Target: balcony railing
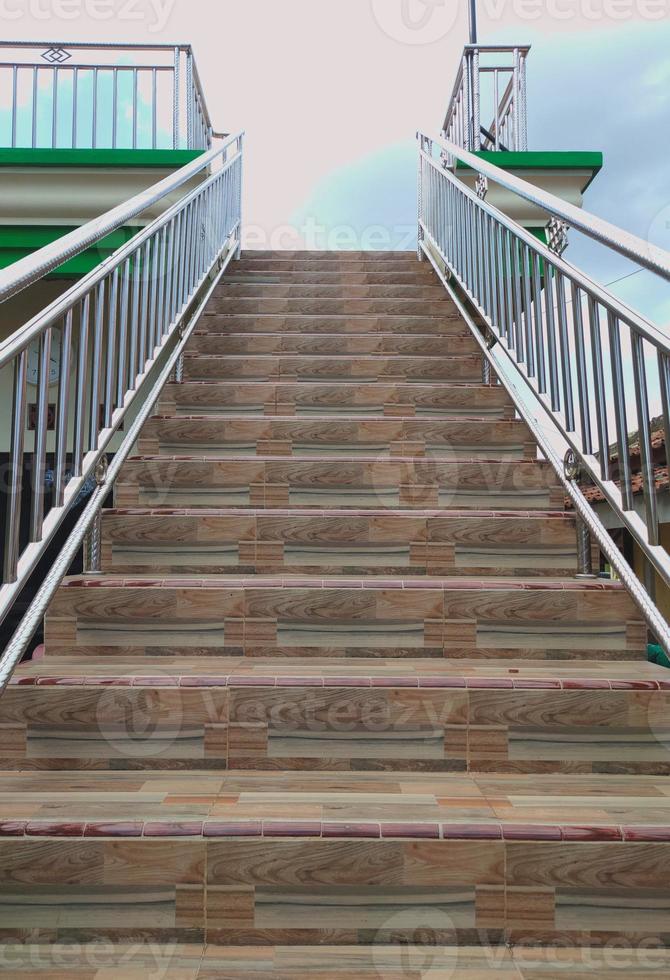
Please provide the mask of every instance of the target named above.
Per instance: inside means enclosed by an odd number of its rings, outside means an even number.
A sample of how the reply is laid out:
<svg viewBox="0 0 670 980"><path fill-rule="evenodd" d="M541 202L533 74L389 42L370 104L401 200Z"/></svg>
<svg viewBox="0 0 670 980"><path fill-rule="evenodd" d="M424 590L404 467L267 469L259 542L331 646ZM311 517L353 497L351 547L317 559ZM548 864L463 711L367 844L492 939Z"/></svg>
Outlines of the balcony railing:
<svg viewBox="0 0 670 980"><path fill-rule="evenodd" d="M135 45L64 43L0 42L0 89L5 95L0 111L0 146L7 147L62 149L208 149L212 144L213 130L191 45Z"/></svg>
<svg viewBox="0 0 670 980"><path fill-rule="evenodd" d="M488 150L504 150L523 151L527 149L527 107L526 62L530 46L490 46L469 44L465 47L441 134L449 141L469 151Z"/></svg>

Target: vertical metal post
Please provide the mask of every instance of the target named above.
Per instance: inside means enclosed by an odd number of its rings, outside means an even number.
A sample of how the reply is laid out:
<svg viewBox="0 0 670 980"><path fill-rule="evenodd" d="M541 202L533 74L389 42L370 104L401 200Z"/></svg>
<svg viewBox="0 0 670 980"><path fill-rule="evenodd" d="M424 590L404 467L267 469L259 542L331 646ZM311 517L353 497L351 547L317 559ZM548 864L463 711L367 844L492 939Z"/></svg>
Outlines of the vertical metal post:
<svg viewBox="0 0 670 980"><path fill-rule="evenodd" d="M241 259L242 249L242 204L243 182L243 160L244 136L240 136L238 143L236 148L240 155L235 167L237 174L237 178L236 182L239 224L237 233L238 237L238 244L235 255L236 260Z"/></svg>
<svg viewBox="0 0 670 980"><path fill-rule="evenodd" d="M471 63L473 92L472 97L472 119L473 141L471 149L473 153L479 151L481 144L481 105L480 82L480 59L479 50L475 49L472 53Z"/></svg>
<svg viewBox="0 0 670 980"><path fill-rule="evenodd" d="M180 112L180 51L179 47L175 47L174 52L174 67L173 90L173 148L178 150L179 146Z"/></svg>
<svg viewBox="0 0 670 980"><path fill-rule="evenodd" d="M101 526L102 520L101 510L99 509L84 542L84 570L87 575L101 575L102 540L102 530ZM107 476L108 464L107 457L103 456L99 461L95 470L95 481L98 488L105 484Z"/></svg>
<svg viewBox="0 0 670 980"><path fill-rule="evenodd" d="M469 0L469 14L470 36L470 44L478 44L477 18L477 0Z"/></svg>
<svg viewBox="0 0 670 980"><path fill-rule="evenodd" d="M187 145L189 149L193 148L195 142L194 138L195 128L193 68L193 53L190 47L186 50L186 86L187 90L186 94L187 102Z"/></svg>
<svg viewBox="0 0 670 980"><path fill-rule="evenodd" d="M591 536L587 527L583 520L578 516L576 520L577 546L577 556L578 572L576 577L580 579L590 579L596 577L593 570L593 557Z"/></svg>
<svg viewBox="0 0 670 980"><path fill-rule="evenodd" d="M418 230L417 257L419 261L423 261L424 257L423 253L422 244L424 237L423 227L422 226L424 213L423 190L423 161L424 139L421 135L419 139L418 181L417 193L418 209Z"/></svg>

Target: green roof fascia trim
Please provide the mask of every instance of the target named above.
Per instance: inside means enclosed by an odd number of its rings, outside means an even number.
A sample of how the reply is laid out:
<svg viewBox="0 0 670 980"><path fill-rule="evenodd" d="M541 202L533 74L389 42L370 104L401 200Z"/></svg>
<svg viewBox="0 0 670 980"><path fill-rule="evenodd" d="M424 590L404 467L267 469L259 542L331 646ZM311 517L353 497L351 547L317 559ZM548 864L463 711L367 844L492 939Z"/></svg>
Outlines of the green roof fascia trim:
<svg viewBox="0 0 670 980"><path fill-rule="evenodd" d="M0 226L0 268L4 269L20 259L55 241L75 229L71 227L55 226ZM123 227L104 237L97 244L69 260L50 274L46 278L70 278L82 276L88 273L98 265L102 259L106 258L132 238L141 229L134 227Z"/></svg>
<svg viewBox="0 0 670 980"><path fill-rule="evenodd" d="M591 170L592 174L581 192L585 191L603 167L604 161L603 153L599 151L479 151L475 155L483 160L508 171L533 170ZM461 161L457 161L456 170L471 170L470 166Z"/></svg>
<svg viewBox="0 0 670 980"><path fill-rule="evenodd" d="M204 150L88 149L0 148L0 167L41 168L145 168L177 170L204 154Z"/></svg>

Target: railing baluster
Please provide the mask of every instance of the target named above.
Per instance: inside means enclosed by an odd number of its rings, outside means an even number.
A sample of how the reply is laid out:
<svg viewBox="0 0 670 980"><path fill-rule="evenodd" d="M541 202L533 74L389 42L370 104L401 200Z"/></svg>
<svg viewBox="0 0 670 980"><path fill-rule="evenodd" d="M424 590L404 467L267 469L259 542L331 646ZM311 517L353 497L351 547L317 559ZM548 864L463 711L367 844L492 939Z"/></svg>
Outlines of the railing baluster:
<svg viewBox="0 0 670 980"><path fill-rule="evenodd" d="M629 457L627 416L625 386L621 346L620 323L616 315L608 310L608 332L609 338L613 404L617 436L617 445L619 476L624 510L633 510L633 500L630 457Z"/></svg>
<svg viewBox="0 0 670 980"><path fill-rule="evenodd" d="M123 406L129 385L129 371L127 362L128 352L128 323L130 288L130 281L131 259L126 259L121 267L120 273L121 285L121 292L119 308L119 334L118 345L116 401L119 406Z"/></svg>
<svg viewBox="0 0 670 980"><path fill-rule="evenodd" d="M585 348L582 306L582 292L573 281L572 286L572 306L575 347L578 398L580 417L580 428L582 451L590 455L593 451L591 424L590 400Z"/></svg>
<svg viewBox="0 0 670 980"><path fill-rule="evenodd" d="M72 364L73 314L71 308L66 315L61 338L61 367L58 391L56 436L56 453L54 473L53 506L59 508L63 506L67 458Z"/></svg>
<svg viewBox="0 0 670 980"><path fill-rule="evenodd" d="M559 385L556 328L554 301L553 278L555 271L552 265L545 259L545 273L544 277L545 287L545 309L546 337L549 367L549 379L551 407L553 411L560 411L561 405Z"/></svg>
<svg viewBox="0 0 670 980"><path fill-rule="evenodd" d="M46 473L46 455L49 403L49 390L52 336L52 330L49 326L42 335L40 346L38 378L38 397L36 410L31 495L30 528L29 534L31 543L41 539L44 514L45 481Z"/></svg>
<svg viewBox="0 0 670 980"><path fill-rule="evenodd" d="M563 274L556 272L556 284L560 353L560 362L563 397L563 408L568 432L575 432L575 425L571 356L568 332L567 313L567 307Z"/></svg>
<svg viewBox="0 0 670 980"><path fill-rule="evenodd" d="M532 254L532 278L534 331L538 386L538 392L546 395L547 388L546 357L544 323L542 304L542 284L541 259L537 253Z"/></svg>
<svg viewBox="0 0 670 980"><path fill-rule="evenodd" d="M89 449L93 450L97 447L100 430L100 397L103 348L104 314L105 288L105 280L101 280L96 290L93 340L92 351L90 421L89 428Z"/></svg>
<svg viewBox="0 0 670 980"><path fill-rule="evenodd" d="M663 421L664 443L666 447L670 447L670 359L658 349L657 354L657 360L661 398Z"/></svg>
<svg viewBox="0 0 670 980"><path fill-rule="evenodd" d="M610 480L609 435L609 427L607 413L607 398L605 386L605 379L599 306L593 297L589 297L588 303L594 385L594 390L598 438L598 445L600 465L600 475L603 480Z"/></svg>
<svg viewBox="0 0 670 980"><path fill-rule="evenodd" d="M532 257L527 245L520 243L521 279L523 290L524 321L525 331L526 370L529 378L534 378L536 373L536 367L533 331L531 283L531 269Z"/></svg>
<svg viewBox="0 0 670 980"><path fill-rule="evenodd" d="M117 340L117 320L118 302L119 272L118 267L112 271L110 290L106 337L105 366L104 419L104 428L111 427L115 398L115 364Z"/></svg>
<svg viewBox="0 0 670 980"><path fill-rule="evenodd" d="M86 426L89 360L90 306L90 294L86 293L80 307L80 322L77 364L76 398L75 405L75 422L73 452L73 473L75 477L81 476L86 442Z"/></svg>
<svg viewBox="0 0 670 980"><path fill-rule="evenodd" d="M638 427L638 436L647 532L650 546L657 546L660 542L658 507L651 433L651 424L645 359L644 342L640 335L631 329L630 334Z"/></svg>
<svg viewBox="0 0 670 980"><path fill-rule="evenodd" d="M26 420L26 385L28 353L24 348L15 359L14 368L14 393L12 411L10 463L5 530L4 565L3 579L6 584L16 582L19 557L22 489L23 485L25 424Z"/></svg>

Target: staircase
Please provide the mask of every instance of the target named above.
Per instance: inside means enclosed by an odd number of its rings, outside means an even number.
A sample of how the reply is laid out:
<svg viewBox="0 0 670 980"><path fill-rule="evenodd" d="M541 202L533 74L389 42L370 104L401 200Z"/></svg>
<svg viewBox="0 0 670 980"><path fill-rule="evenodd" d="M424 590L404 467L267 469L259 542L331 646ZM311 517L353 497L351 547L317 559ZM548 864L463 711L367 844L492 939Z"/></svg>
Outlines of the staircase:
<svg viewBox="0 0 670 980"><path fill-rule="evenodd" d="M1 702L0 935L16 975L37 974L32 943L80 943L66 975L93 977L86 945L111 940L109 975L122 976L121 957L134 948L131 977L163 965L166 977L463 978L634 977L670 973L670 918L670 682L665 671L646 663L646 630L636 606L617 582L577 578L576 533L561 487L501 385L483 385L479 349L430 268L409 253L250 253L230 268L184 358L184 381L170 384L115 488L115 507L103 519L103 574L68 578L46 617L46 655L21 666Z"/></svg>

